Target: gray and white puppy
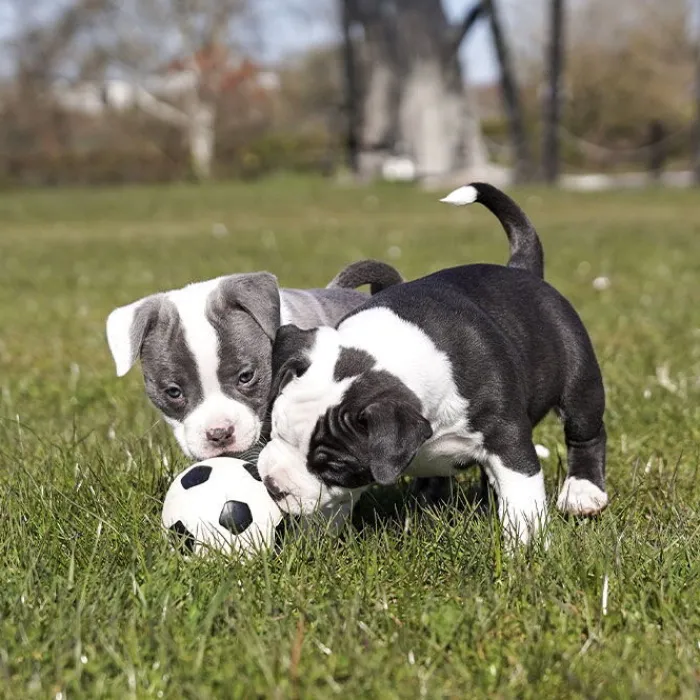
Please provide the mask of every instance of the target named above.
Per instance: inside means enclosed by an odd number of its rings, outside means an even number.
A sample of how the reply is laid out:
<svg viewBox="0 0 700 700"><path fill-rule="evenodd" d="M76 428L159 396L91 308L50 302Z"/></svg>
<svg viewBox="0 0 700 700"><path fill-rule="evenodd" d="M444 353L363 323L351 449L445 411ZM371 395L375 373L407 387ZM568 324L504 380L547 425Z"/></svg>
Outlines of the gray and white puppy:
<svg viewBox="0 0 700 700"><path fill-rule="evenodd" d="M280 289L276 277L268 272L233 274L146 297L112 311L107 320L107 339L119 376L126 374L140 355L146 393L168 423L185 454L199 460L227 454L240 454L254 446L260 438L267 409L271 379L271 344L280 325L292 323L302 328L336 324L342 317L368 299L367 295L352 288L370 284L373 293L402 281L400 275L391 265L367 259L350 265L336 276L326 289Z"/></svg>
<svg viewBox="0 0 700 700"><path fill-rule="evenodd" d="M543 475L532 440L532 428L552 409L562 418L568 453L568 473L556 505L564 512L581 515L600 512L609 502L605 489L606 432L604 423L605 395L599 366L586 328L569 302L542 279L543 253L536 230L513 200L489 184L477 183L457 189L442 201L457 204L481 203L498 216L512 245L509 266L477 264L452 268L387 289L354 310L335 328L304 329L282 326L274 343L271 436L258 458L258 470L266 486L283 510L297 514L336 510L336 521L348 515L354 500L368 485L393 483L403 474L420 477L447 477L474 463L480 464L496 494L503 528L512 541L525 542L543 524L547 508Z"/></svg>

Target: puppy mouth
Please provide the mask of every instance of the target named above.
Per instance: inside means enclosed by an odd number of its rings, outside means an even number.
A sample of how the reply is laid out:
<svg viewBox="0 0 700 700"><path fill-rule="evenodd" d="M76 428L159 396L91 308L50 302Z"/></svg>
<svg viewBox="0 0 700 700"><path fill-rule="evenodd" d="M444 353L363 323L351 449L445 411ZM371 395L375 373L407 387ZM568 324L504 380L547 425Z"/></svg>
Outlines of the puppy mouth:
<svg viewBox="0 0 700 700"><path fill-rule="evenodd" d="M203 460L221 457L238 458L238 459L250 457L254 447L254 443L247 447L242 446L239 450L238 446L230 446L220 450L214 449L202 451L197 454L192 454L193 459Z"/></svg>

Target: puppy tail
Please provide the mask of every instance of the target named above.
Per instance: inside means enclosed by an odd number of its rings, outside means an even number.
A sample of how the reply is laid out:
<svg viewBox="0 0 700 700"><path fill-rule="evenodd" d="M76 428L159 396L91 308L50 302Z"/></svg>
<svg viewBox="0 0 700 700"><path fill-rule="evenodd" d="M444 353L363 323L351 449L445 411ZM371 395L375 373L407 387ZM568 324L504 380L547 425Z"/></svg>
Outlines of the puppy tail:
<svg viewBox="0 0 700 700"><path fill-rule="evenodd" d="M349 265L339 272L327 286L328 289L337 288L354 289L361 286L370 285L371 294L375 294L389 287L404 282L403 278L395 268L383 262L375 260L362 260Z"/></svg>
<svg viewBox="0 0 700 700"><path fill-rule="evenodd" d="M516 268L525 269L540 278L544 278L544 252L537 231L522 209L508 196L496 187L486 183L472 183L455 190L439 201L459 206L479 202L497 217L507 235L510 245L510 255L507 265Z"/></svg>

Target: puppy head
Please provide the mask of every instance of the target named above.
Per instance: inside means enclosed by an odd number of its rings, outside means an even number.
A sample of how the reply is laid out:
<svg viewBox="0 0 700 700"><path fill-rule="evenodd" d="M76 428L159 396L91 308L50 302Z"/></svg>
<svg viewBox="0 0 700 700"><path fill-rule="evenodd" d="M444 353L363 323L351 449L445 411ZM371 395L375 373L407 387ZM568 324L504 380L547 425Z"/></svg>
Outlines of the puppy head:
<svg viewBox="0 0 700 700"><path fill-rule="evenodd" d="M173 429L175 436L184 452L193 459L204 459L225 454L238 454L251 448L258 441L266 411L271 379L271 354L272 342L280 321L280 301L276 278L268 272L228 276L147 297L113 311L107 319L107 338L116 366L117 376L124 376L140 356L146 393Z"/></svg>
<svg viewBox="0 0 700 700"><path fill-rule="evenodd" d="M327 328L303 331L291 326L280 328L273 350L273 398L271 439L259 456L258 469L267 487L282 509L294 514L305 514L350 500L359 491L374 483L388 484L396 481L407 468L420 447L432 434L430 424L422 415L420 401L397 377L377 367L374 358L362 349L342 346L339 331Z"/></svg>

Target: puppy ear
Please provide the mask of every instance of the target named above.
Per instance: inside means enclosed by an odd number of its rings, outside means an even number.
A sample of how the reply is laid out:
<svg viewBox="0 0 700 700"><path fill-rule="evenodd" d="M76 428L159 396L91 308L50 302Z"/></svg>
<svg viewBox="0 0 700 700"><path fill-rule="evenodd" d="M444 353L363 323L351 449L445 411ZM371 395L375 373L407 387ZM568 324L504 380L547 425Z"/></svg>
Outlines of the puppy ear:
<svg viewBox="0 0 700 700"><path fill-rule="evenodd" d="M375 482L385 485L395 483L408 466L423 443L432 436L432 429L428 420L423 417L418 409L409 403L378 402L365 407L359 415L359 423L366 427L370 456L369 467Z"/></svg>
<svg viewBox="0 0 700 700"><path fill-rule="evenodd" d="M308 353L313 346L317 329L303 330L292 324L288 324L279 328L273 344L272 355L272 386L270 396L272 402L292 379L302 376L311 364Z"/></svg>
<svg viewBox="0 0 700 700"><path fill-rule="evenodd" d="M139 300L128 305L115 309L109 314L106 324L106 332L108 344L115 363L117 376L124 376L133 365L141 350L144 340L157 320L163 297L159 293Z"/></svg>
<svg viewBox="0 0 700 700"><path fill-rule="evenodd" d="M273 341L281 321L280 296L277 278L273 274L266 272L258 272L230 275L222 279L218 288L219 295L224 304L241 308L251 315L268 337Z"/></svg>

